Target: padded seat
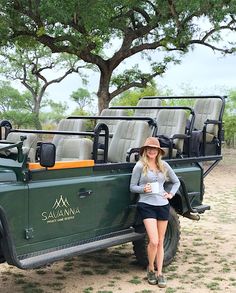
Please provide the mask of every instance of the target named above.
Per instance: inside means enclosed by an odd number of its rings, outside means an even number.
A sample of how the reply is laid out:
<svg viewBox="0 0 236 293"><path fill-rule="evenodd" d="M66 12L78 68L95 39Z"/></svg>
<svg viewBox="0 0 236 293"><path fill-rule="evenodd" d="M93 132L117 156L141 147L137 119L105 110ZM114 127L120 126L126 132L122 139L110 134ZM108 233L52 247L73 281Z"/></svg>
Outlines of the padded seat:
<svg viewBox="0 0 236 293"><path fill-rule="evenodd" d="M150 117L154 119L157 119L157 114L158 116L159 109L135 109L134 114L134 116L139 116ZM137 106L148 107L157 107L161 106L161 100L159 99L145 98L143 98L138 101Z"/></svg>
<svg viewBox="0 0 236 293"><path fill-rule="evenodd" d="M28 154L29 161L31 162L35 162L36 151L37 143L37 135L32 133L14 132L10 132L7 136L6 141L13 142L11 143L16 143L21 141L20 137L22 136L26 136L26 138L23 142L23 146L22 148L23 154ZM17 148L14 148L10 150L12 153L16 153L18 152Z"/></svg>
<svg viewBox="0 0 236 293"><path fill-rule="evenodd" d="M58 126L56 130L59 131L65 131L78 132L85 131L85 120L81 119L63 119L59 122ZM82 136L70 135L54 135L53 140L52 138L52 143L57 147L61 139L68 138L74 137L72 138L78 138Z"/></svg>
<svg viewBox="0 0 236 293"><path fill-rule="evenodd" d="M92 159L92 155L93 143L90 139L86 138L64 138L59 141L59 142L56 153L56 161L65 161L84 160L88 160Z"/></svg>
<svg viewBox="0 0 236 293"><path fill-rule="evenodd" d="M197 99L194 106L195 117L194 126L194 130L192 133L192 145L191 150L193 155L198 156L205 151L206 146L202 144L208 144L213 143L215 138L215 150L219 144L217 140L221 139L220 138L219 129L220 129L219 125L222 121L222 110L223 104L221 99L217 98L206 98L204 99ZM213 152L216 153L216 150Z"/></svg>
<svg viewBox="0 0 236 293"><path fill-rule="evenodd" d="M125 110L123 109L103 109L100 115L101 116L110 116L114 117L125 116L127 115ZM103 123L107 125L109 130L109 134L113 135L117 126L117 125L120 120L118 119L110 119L112 120L106 119L102 119L102 118L97 120L97 123ZM101 136L99 139L99 144L102 145L104 144L105 138ZM111 138L109 139L109 143L110 145Z"/></svg>
<svg viewBox="0 0 236 293"><path fill-rule="evenodd" d="M185 130L186 126L187 116L185 111L181 109L161 109L158 114L157 119L157 129L156 136L159 138L161 146L162 146L165 152L165 157L176 157L178 153L180 156L183 152L183 148L185 135ZM173 146L172 154L170 153L172 144Z"/></svg>
<svg viewBox="0 0 236 293"><path fill-rule="evenodd" d="M138 148L143 145L147 137L151 136L152 132L152 129L146 121L129 120L125 120L119 122L117 126L110 145L108 151L108 162L126 162L127 153L130 149L134 148ZM134 157L132 156L130 161L135 161Z"/></svg>
<svg viewBox="0 0 236 293"><path fill-rule="evenodd" d="M110 116L114 117L125 116L127 115L125 110L123 109L109 109L105 108L107 109L103 109L100 115L101 116ZM110 133L114 133L115 130L117 125L120 120L116 119L110 119L112 120L106 119L101 119L103 118L99 119L98 119L97 123L104 123L108 126L109 132Z"/></svg>

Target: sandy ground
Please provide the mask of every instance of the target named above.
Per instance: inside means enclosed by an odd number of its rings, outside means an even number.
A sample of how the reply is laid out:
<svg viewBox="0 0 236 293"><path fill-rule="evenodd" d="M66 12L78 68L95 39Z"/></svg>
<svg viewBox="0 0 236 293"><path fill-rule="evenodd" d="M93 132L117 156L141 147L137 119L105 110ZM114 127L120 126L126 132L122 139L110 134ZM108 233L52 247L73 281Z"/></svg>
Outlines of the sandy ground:
<svg viewBox="0 0 236 293"><path fill-rule="evenodd" d="M48 267L42 269L23 271L6 264L0 264L0 292L8 293L13 292L40 292L87 293L114 293L118 292L137 293L144 293L161 292L172 293L176 292L185 293L229 292L236 293L236 166L236 150L224 150L224 160L205 178L205 185L206 191L204 203L211 205L211 210L202 215L199 222L181 218L181 239L178 253L172 264L165 268L165 274L168 280L168 288L162 289L147 284L145 271L136 264L131 245L129 244L98 252L89 255L77 257L56 263Z"/></svg>

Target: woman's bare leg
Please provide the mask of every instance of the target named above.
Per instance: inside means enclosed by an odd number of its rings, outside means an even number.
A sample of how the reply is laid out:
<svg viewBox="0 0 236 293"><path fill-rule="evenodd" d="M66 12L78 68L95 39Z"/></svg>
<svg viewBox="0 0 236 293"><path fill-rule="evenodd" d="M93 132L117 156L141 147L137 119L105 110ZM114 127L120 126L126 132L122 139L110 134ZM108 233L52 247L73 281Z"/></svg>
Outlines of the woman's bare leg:
<svg viewBox="0 0 236 293"><path fill-rule="evenodd" d="M148 218L143 220L146 230L147 233L149 238L149 242L147 248L148 260L149 264L148 269L149 267L149 271L154 271L154 263L157 255L158 243L158 229L157 220L152 218Z"/></svg>
<svg viewBox="0 0 236 293"><path fill-rule="evenodd" d="M168 221L164 221L158 220L157 223L158 239L159 239L158 243L156 256L157 270L157 275L162 275L163 262L164 258L164 240L165 234L167 227Z"/></svg>

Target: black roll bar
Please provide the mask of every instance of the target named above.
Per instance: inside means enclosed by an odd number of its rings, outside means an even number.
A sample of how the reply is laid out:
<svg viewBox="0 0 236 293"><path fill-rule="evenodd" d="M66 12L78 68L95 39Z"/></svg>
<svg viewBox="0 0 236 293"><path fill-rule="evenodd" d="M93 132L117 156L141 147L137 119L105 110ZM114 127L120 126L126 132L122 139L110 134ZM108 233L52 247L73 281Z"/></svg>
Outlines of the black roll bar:
<svg viewBox="0 0 236 293"><path fill-rule="evenodd" d="M69 119L78 119L95 120L130 120L139 120L144 121L146 120L149 124L149 125L157 127L156 126L156 122L153 118L149 117L141 116L70 116L66 118Z"/></svg>
<svg viewBox="0 0 236 293"><path fill-rule="evenodd" d="M108 151L108 144L109 134L109 130L107 125L103 123L98 123L95 128L94 130L95 136L94 135L93 152L93 158L96 163L97 161L97 155L99 139L100 132L103 130L105 131L105 136L104 151L103 156L104 154L103 161L105 163L107 163Z"/></svg>

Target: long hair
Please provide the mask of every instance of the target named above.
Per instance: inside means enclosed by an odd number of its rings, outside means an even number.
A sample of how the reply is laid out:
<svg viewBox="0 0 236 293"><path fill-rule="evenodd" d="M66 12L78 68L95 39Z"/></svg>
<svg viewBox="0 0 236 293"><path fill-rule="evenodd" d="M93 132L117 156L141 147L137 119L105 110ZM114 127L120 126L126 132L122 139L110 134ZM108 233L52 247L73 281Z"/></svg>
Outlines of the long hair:
<svg viewBox="0 0 236 293"><path fill-rule="evenodd" d="M155 159L156 165L159 170L164 174L165 179L167 179L166 172L167 174L167 171L164 166L162 159L162 156L160 151L159 150L158 154ZM143 166L143 174L146 176L148 169L148 159L147 155L146 148L145 148L141 157L140 160L142 162Z"/></svg>

